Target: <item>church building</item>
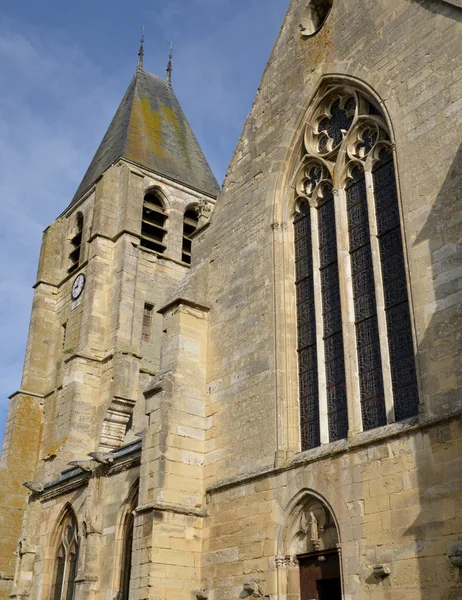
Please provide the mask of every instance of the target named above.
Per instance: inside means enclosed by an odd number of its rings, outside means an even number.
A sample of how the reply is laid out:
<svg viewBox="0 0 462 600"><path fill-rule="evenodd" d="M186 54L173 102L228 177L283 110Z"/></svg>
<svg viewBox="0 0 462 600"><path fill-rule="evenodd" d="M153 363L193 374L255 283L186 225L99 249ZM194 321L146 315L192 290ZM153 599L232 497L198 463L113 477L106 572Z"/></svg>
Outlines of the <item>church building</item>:
<svg viewBox="0 0 462 600"><path fill-rule="evenodd" d="M11 398L0 464L0 600L235 600L245 598L289 600L458 600L462 599L462 0L292 0L221 189L173 92L170 63L165 81L144 70L142 47L136 72L73 199L43 236L22 381Z"/></svg>

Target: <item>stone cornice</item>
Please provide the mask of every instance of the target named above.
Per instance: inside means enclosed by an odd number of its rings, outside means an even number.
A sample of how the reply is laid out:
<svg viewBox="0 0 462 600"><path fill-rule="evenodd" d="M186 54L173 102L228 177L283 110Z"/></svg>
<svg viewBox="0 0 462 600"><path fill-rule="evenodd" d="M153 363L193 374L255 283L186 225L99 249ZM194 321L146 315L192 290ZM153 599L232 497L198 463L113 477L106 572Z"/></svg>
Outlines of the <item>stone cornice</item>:
<svg viewBox="0 0 462 600"><path fill-rule="evenodd" d="M20 389L8 396L8 399L13 399L15 396L20 395L25 395L38 398L40 399L44 399L46 397L42 394L38 393L21 389Z"/></svg>
<svg viewBox="0 0 462 600"><path fill-rule="evenodd" d="M442 0L443 2L444 3L449 4L455 7L462 9L462 0Z"/></svg>
<svg viewBox="0 0 462 600"><path fill-rule="evenodd" d="M134 512L138 514L154 511L169 512L178 514L195 516L202 517L207 517L207 508L201 508L187 507L185 506L168 504L164 503L155 502L142 505L137 507Z"/></svg>
<svg viewBox="0 0 462 600"><path fill-rule="evenodd" d="M270 476L274 476L316 462L378 443L397 438L462 418L462 410L449 415L428 417L422 416L415 417L404 422L396 423L372 430L358 433L351 439L334 442L296 454L294 458L287 464L281 467L268 466L256 471L224 479L206 487L206 494L211 494Z"/></svg>
<svg viewBox="0 0 462 600"><path fill-rule="evenodd" d="M115 461L110 466L104 465L99 465L92 473L83 471L79 468L75 468L64 471L59 479L45 484L43 493L37 494L41 502L45 502L56 497L87 485L91 477L96 477L100 476L109 477L130 469L139 465L141 460L141 440L137 440L113 453Z"/></svg>
<svg viewBox="0 0 462 600"><path fill-rule="evenodd" d="M163 314L176 306L185 305L203 312L210 312L210 307L205 305L186 298L178 297L168 303L162 307L156 312Z"/></svg>

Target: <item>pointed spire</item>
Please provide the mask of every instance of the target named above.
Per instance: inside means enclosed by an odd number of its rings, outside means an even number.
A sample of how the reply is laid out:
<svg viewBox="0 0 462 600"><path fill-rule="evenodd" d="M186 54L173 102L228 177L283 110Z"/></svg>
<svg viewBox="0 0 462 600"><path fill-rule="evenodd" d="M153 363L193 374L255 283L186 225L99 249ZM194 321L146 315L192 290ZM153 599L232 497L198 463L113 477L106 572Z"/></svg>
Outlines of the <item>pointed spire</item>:
<svg viewBox="0 0 462 600"><path fill-rule="evenodd" d="M166 82L171 86L172 65L173 49L173 43L169 41L169 49L170 47L168 66L166 72L167 70Z"/></svg>
<svg viewBox="0 0 462 600"><path fill-rule="evenodd" d="M138 55L138 58L137 71L143 69L143 65L144 47L144 26L142 26L142 35L140 41L140 47Z"/></svg>

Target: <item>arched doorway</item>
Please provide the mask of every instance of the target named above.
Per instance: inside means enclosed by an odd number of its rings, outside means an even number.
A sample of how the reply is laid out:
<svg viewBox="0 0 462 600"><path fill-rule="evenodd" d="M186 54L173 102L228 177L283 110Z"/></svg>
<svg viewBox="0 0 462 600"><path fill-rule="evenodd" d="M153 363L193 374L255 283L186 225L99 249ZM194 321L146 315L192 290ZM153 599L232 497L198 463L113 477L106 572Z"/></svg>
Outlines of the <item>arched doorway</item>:
<svg viewBox="0 0 462 600"><path fill-rule="evenodd" d="M290 598L298 598L302 600L342 600L341 565L338 528L333 513L324 501L312 493L306 492L296 504L289 517L287 523L282 548L284 555L278 557L277 565L279 573L279 592Z"/></svg>

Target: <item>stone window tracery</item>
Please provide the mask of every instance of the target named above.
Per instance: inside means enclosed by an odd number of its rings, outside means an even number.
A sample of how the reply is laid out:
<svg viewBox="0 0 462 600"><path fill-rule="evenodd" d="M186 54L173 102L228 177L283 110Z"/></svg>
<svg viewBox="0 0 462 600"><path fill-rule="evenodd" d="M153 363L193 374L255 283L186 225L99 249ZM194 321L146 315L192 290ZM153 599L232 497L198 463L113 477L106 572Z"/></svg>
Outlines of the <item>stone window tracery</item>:
<svg viewBox="0 0 462 600"><path fill-rule="evenodd" d="M296 213L294 219L300 415L302 450L347 437L349 428L348 408L359 398L361 422L357 428L367 430L416 415L418 408L418 391L395 171L391 142L386 122L378 106L361 91L335 84L327 89L314 109L313 116L304 132L303 157L294 177ZM347 371L344 358L351 355Z"/></svg>
<svg viewBox="0 0 462 600"><path fill-rule="evenodd" d="M52 600L73 600L75 589L75 581L77 573L79 546L77 523L75 515L70 511L63 520L60 529L58 541L58 548L56 554L54 572L54 579L52 595Z"/></svg>
<svg viewBox="0 0 462 600"><path fill-rule="evenodd" d="M123 518L122 537L122 553L120 565L120 575L118 600L129 600L130 594L130 584L132 568L132 560L135 522L134 517L134 511L138 504L139 482L137 482L131 492L125 508L125 514Z"/></svg>

